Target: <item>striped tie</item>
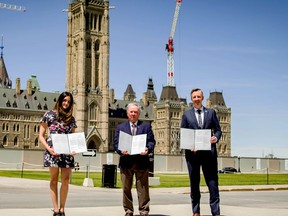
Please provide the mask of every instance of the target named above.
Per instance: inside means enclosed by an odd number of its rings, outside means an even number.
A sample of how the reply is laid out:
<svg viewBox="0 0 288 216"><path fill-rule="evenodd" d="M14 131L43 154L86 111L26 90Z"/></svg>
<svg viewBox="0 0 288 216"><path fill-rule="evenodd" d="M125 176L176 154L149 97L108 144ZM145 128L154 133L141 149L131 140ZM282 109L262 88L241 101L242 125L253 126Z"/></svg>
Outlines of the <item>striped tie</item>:
<svg viewBox="0 0 288 216"><path fill-rule="evenodd" d="M197 110L198 116L198 124L199 128L202 128L203 125L202 120L201 114L201 110Z"/></svg>
<svg viewBox="0 0 288 216"><path fill-rule="evenodd" d="M132 134L133 136L136 135L137 126L134 122L132 125Z"/></svg>

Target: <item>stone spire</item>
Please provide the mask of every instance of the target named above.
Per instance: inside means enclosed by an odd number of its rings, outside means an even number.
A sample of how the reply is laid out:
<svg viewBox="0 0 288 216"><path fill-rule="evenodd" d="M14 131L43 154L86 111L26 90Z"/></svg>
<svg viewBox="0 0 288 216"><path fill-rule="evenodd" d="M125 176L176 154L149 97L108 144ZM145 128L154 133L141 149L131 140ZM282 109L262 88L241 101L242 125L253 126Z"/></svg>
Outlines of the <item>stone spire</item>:
<svg viewBox="0 0 288 216"><path fill-rule="evenodd" d="M142 100L144 104L144 105L148 106L150 103L154 103L157 102L157 98L156 94L154 90L154 86L152 78L149 78L149 80L147 86L147 91L143 93Z"/></svg>
<svg viewBox="0 0 288 216"><path fill-rule="evenodd" d="M1 48L0 63L0 88L11 88L12 86L12 82L9 78L6 68L3 56L3 48L4 50L3 41L3 34L2 36L1 43L0 50Z"/></svg>
<svg viewBox="0 0 288 216"><path fill-rule="evenodd" d="M125 92L124 93L124 100L131 101L135 101L136 97L136 95L133 89L131 84L128 84L128 85Z"/></svg>

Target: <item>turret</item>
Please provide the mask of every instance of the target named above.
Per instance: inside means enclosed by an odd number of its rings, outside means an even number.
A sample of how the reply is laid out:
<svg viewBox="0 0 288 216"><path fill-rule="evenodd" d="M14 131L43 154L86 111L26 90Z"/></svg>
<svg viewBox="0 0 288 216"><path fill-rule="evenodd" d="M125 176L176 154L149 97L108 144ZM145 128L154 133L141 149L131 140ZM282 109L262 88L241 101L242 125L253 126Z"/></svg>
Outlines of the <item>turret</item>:
<svg viewBox="0 0 288 216"><path fill-rule="evenodd" d="M18 96L21 92L20 79L21 78L16 78L16 93Z"/></svg>

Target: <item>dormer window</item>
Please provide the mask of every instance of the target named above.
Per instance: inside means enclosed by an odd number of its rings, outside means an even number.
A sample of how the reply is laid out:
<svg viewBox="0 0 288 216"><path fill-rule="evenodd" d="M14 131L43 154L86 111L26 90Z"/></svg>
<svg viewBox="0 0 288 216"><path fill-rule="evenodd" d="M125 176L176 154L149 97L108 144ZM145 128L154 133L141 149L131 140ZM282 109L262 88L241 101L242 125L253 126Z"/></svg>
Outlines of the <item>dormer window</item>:
<svg viewBox="0 0 288 216"><path fill-rule="evenodd" d="M9 99L6 103L6 107L11 107L11 106Z"/></svg>
<svg viewBox="0 0 288 216"><path fill-rule="evenodd" d="M25 108L27 109L30 109L30 106L28 102L25 104Z"/></svg>
<svg viewBox="0 0 288 216"><path fill-rule="evenodd" d="M13 103L13 108L17 108L17 104L15 100Z"/></svg>

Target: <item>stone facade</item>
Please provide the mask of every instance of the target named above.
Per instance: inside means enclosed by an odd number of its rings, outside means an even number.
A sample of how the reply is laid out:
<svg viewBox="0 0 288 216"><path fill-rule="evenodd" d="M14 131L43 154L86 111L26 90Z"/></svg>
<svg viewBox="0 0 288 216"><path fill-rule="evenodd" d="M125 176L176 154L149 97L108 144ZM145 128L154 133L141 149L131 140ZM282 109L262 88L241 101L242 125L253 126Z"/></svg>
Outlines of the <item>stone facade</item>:
<svg viewBox="0 0 288 216"><path fill-rule="evenodd" d="M0 133L0 147L22 149L41 149L41 146L39 146L38 140L40 121L44 113L49 110L53 108L58 97L59 93L40 92L39 88L33 80L37 82L36 76L32 76L27 82L27 87L23 90L20 85L20 80L18 77L16 80L16 89L8 88L0 88L0 124L1 128Z"/></svg>
<svg viewBox="0 0 288 216"><path fill-rule="evenodd" d="M88 1L75 1L69 5L68 14L68 25L66 75L66 90L72 92L76 103L75 112L75 117L77 120L78 131L83 131L87 134L88 148L97 149L102 152L108 151L108 127L109 79L109 2L101 0L90 0Z"/></svg>
<svg viewBox="0 0 288 216"><path fill-rule="evenodd" d="M109 89L109 1L100 0L70 1L68 12L68 29L66 63L66 90L72 92L75 101L74 112L78 127L76 131L85 131L88 149L96 149L100 152L113 152L113 140L116 128L119 123L127 120L126 106L137 98L131 84L128 85L122 99L114 99L114 89ZM36 76L32 76L27 82L27 88L21 91L20 80L16 78L16 86L13 90L1 53L0 66L5 69L2 76L7 80L0 88L0 127L0 147L22 149L38 149L42 147L38 144L39 122L44 112L53 108L60 93L41 92ZM184 153L180 148L180 130L181 118L184 111L191 108L191 105L179 97L175 86L164 86L158 101L154 88L153 80L149 77L146 91L143 94L142 99L138 101L141 107L140 119L151 123L154 131L156 141L155 154L172 155L180 155ZM219 156L231 156L231 109L226 106L222 92L211 92L206 103L207 107L215 109L223 131L223 135L218 145Z"/></svg>

